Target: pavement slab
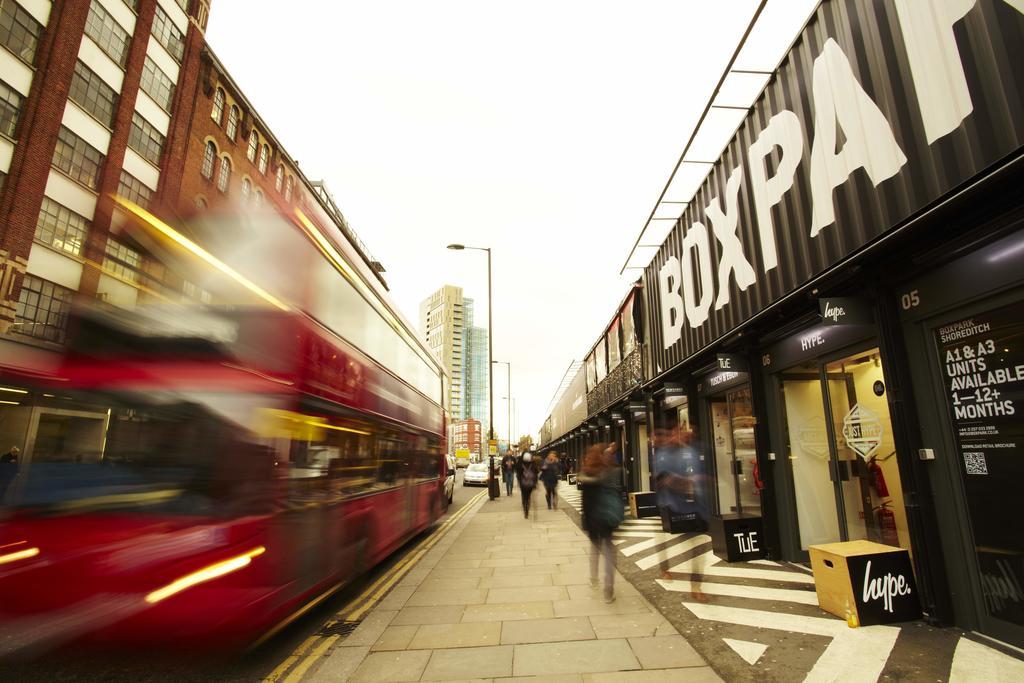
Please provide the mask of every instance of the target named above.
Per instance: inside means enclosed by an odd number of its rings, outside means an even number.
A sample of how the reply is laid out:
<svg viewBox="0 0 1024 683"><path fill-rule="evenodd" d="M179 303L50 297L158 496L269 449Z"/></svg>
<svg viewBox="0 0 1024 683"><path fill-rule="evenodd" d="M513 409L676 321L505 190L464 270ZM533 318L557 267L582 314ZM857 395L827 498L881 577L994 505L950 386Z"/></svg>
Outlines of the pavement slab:
<svg viewBox="0 0 1024 683"><path fill-rule="evenodd" d="M503 622L501 632L501 644L515 644L538 643L596 639L595 632L587 618L583 617L544 619Z"/></svg>
<svg viewBox="0 0 1024 683"><path fill-rule="evenodd" d="M492 678L512 675L513 665L513 646L495 646L493 647L461 648L433 651L420 680L427 681L449 681L466 678L474 675Z"/></svg>
<svg viewBox="0 0 1024 683"><path fill-rule="evenodd" d="M682 636L677 635L673 636L630 638L628 642L644 669L659 669L689 667L699 667L705 664L704 660Z"/></svg>
<svg viewBox="0 0 1024 683"><path fill-rule="evenodd" d="M393 625L409 625L434 624L443 623L452 624L461 622L466 607L462 605L431 607L420 606L412 607L406 607L399 611L392 622Z"/></svg>
<svg viewBox="0 0 1024 683"><path fill-rule="evenodd" d="M493 646L499 644L502 627L502 623L465 623L461 624L441 624L420 626L409 644L408 649L439 649Z"/></svg>
<svg viewBox="0 0 1024 683"><path fill-rule="evenodd" d="M420 626L416 625L401 625L399 626L390 626L386 628L378 639L371 647L371 651L384 651L403 650L408 649L409 644L416 633Z"/></svg>
<svg viewBox="0 0 1024 683"><path fill-rule="evenodd" d="M349 683L398 683L419 680L430 658L431 651L400 651L398 652L371 652L365 657L349 679Z"/></svg>
<svg viewBox="0 0 1024 683"><path fill-rule="evenodd" d="M646 614L614 615L595 615L588 618L597 637L602 639L644 637L655 636L661 628L672 629L672 633L676 632L666 619L659 613L650 613Z"/></svg>
<svg viewBox="0 0 1024 683"><path fill-rule="evenodd" d="M640 663L634 655L627 641L623 639L603 640L527 644L515 646L515 661L514 672L516 676L562 674L575 674L640 669Z"/></svg>
<svg viewBox="0 0 1024 683"><path fill-rule="evenodd" d="M550 602L569 599L569 594L564 587L556 586L530 586L528 587L494 588L487 591L486 604L493 604L523 602L535 602L539 601Z"/></svg>

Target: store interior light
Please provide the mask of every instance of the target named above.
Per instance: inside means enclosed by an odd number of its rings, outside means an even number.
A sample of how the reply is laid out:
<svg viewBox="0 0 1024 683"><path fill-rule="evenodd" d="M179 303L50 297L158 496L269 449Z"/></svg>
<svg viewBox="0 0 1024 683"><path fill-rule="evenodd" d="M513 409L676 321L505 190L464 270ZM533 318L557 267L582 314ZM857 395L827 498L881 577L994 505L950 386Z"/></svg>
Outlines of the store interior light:
<svg viewBox="0 0 1024 683"><path fill-rule="evenodd" d="M27 394L28 392L27 390L19 389L18 388L4 387L0 386L0 391L19 394Z"/></svg>

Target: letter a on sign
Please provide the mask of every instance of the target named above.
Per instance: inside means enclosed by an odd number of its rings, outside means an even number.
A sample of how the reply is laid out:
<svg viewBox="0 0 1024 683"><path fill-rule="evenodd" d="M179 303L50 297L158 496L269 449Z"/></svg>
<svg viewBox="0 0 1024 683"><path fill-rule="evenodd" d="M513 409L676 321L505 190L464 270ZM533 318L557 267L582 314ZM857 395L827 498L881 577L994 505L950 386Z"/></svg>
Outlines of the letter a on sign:
<svg viewBox="0 0 1024 683"><path fill-rule="evenodd" d="M881 111L865 92L856 79L846 56L834 39L829 38L813 65L813 99L815 114L815 127L811 158L810 180L812 200L812 222L810 236L815 237L823 228L835 222L833 190L843 184L856 169L864 168L874 186L895 175L906 162L906 158L895 139L891 127ZM843 149L836 154L837 120L847 138Z"/></svg>

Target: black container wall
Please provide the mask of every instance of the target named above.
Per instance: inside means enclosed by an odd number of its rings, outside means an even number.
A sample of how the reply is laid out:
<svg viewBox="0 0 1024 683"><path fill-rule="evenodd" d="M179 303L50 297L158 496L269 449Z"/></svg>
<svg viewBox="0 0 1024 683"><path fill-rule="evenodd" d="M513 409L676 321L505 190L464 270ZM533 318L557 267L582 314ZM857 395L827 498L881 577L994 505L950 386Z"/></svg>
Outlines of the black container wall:
<svg viewBox="0 0 1024 683"><path fill-rule="evenodd" d="M653 376L662 374L697 353L819 275L853 257L974 176L993 167L1024 144L1024 22L1024 15L1003 0L979 0L953 26L953 69L942 74L952 83L962 67L968 102L947 130L935 126L934 119L951 116L949 98L931 98L921 79L916 80L908 56L908 41L934 46L941 36L941 22L925 21L934 3L906 3L914 9L901 18L893 1L835 0L824 2L644 274ZM765 193L777 173L781 179L781 201L758 213L753 183ZM736 270L721 266L724 253L733 264L745 259L754 281L739 289ZM706 210L712 204L737 221L734 242L729 221ZM726 183L734 172L735 205ZM759 145L771 150L762 158L750 150ZM774 266L764 246L778 255ZM791 185L786 172L795 163ZM831 206L835 221L825 218ZM754 163L764 170L752 174Z"/></svg>

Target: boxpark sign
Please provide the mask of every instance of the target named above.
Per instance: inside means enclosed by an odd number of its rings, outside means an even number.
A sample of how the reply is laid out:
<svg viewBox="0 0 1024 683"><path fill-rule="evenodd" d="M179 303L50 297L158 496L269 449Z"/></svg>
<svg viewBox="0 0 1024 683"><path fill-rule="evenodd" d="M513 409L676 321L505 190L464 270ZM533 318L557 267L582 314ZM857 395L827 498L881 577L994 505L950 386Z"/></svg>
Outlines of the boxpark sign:
<svg viewBox="0 0 1024 683"><path fill-rule="evenodd" d="M893 0L889 2L837 0L823 3L645 272L651 307L661 314L653 347L660 350L659 369L696 352L779 298L905 220L908 216L1022 146L1024 139L1024 105L1019 87L1003 88L1024 62L1024 0Z"/></svg>

